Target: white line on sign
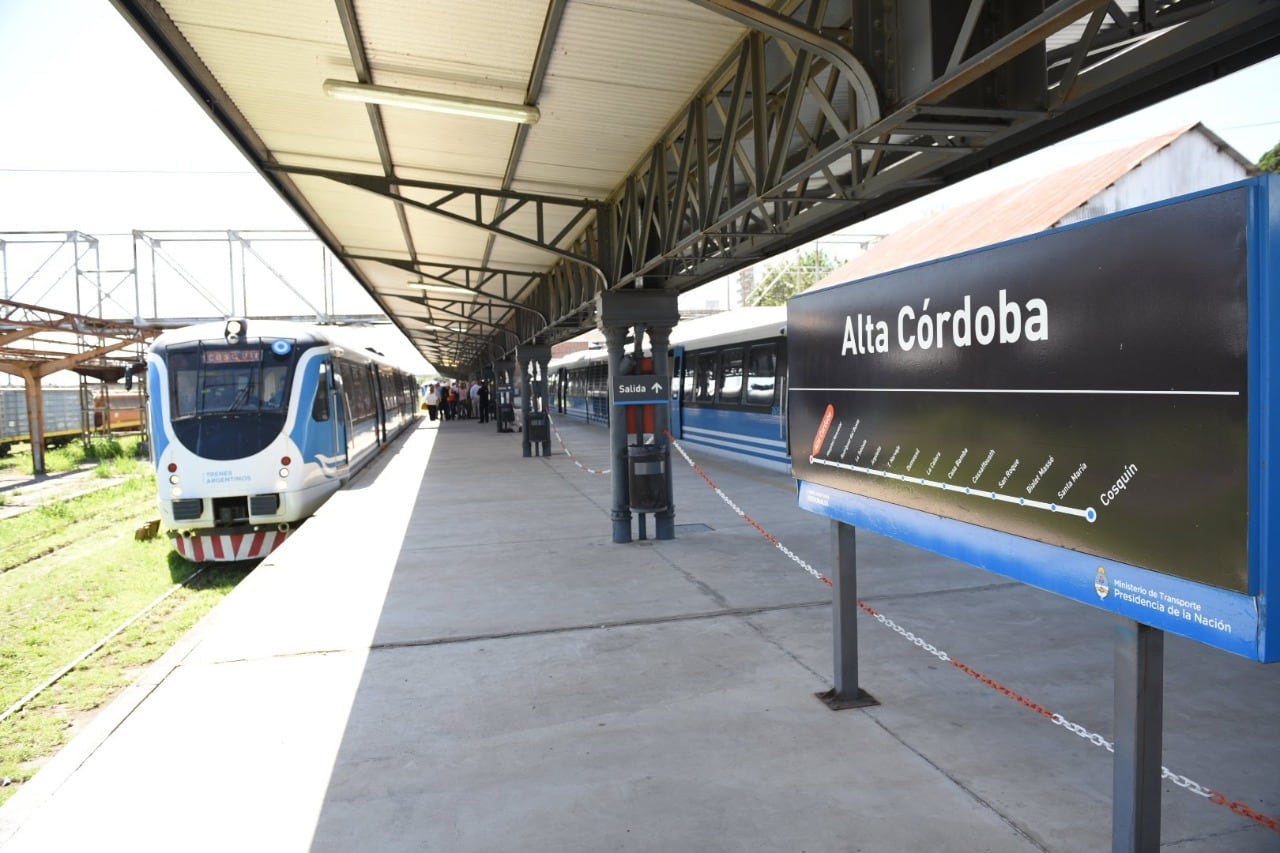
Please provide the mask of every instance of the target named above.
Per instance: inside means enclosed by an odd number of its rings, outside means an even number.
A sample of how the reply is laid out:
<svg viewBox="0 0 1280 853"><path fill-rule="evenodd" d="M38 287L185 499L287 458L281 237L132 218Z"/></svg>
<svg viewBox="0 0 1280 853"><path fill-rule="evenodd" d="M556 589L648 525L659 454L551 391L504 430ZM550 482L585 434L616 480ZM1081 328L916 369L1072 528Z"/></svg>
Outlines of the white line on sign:
<svg viewBox="0 0 1280 853"><path fill-rule="evenodd" d="M811 464L823 465L910 483L917 484L952 492L1014 504L1024 507L1081 517L1092 523L1098 518L1094 507L1077 508L1023 498L1018 496L1001 494L994 491L968 487L849 464L810 456L809 460Z"/></svg>

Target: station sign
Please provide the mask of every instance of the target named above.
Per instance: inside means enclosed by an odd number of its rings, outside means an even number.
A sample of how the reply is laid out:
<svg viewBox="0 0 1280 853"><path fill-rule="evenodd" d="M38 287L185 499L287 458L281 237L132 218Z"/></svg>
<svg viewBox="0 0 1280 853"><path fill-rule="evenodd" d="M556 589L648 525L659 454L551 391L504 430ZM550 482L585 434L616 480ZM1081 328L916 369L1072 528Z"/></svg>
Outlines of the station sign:
<svg viewBox="0 0 1280 853"><path fill-rule="evenodd" d="M1280 660L1277 632L1266 633L1265 592L1280 593L1280 567L1267 559L1279 489L1262 450L1277 439L1266 381L1280 362L1270 336L1280 312L1280 180L1261 178L796 297L788 303L790 451L802 507L924 547L1257 660Z"/></svg>
<svg viewBox="0 0 1280 853"><path fill-rule="evenodd" d="M647 374L638 374L613 377L613 405L670 404L670 377Z"/></svg>

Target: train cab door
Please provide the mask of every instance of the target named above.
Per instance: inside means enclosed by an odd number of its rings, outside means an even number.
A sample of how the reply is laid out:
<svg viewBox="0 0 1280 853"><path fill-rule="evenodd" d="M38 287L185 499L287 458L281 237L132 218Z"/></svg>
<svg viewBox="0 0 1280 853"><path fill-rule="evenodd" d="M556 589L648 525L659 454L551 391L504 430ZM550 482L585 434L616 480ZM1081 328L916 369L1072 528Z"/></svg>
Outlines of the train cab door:
<svg viewBox="0 0 1280 853"><path fill-rule="evenodd" d="M325 387L329 402L332 443L335 455L341 454L343 468L350 462L352 433L349 413L343 388L343 379L333 361L326 361L322 368L325 375Z"/></svg>
<svg viewBox="0 0 1280 853"><path fill-rule="evenodd" d="M684 371L685 349L682 345L676 345L671 349L670 368L670 386L671 392L670 409L671 434L678 439L683 439L683 396L682 391Z"/></svg>

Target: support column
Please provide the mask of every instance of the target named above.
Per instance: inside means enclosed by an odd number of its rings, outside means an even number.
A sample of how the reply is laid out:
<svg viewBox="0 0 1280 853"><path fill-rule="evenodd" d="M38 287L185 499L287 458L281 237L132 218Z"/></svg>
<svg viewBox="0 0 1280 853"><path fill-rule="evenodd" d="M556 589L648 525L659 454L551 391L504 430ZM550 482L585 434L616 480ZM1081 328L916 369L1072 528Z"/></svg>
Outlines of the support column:
<svg viewBox="0 0 1280 853"><path fill-rule="evenodd" d="M42 477L46 472L44 441L44 404L41 377L28 370L23 372L25 398L33 464L33 475Z"/></svg>
<svg viewBox="0 0 1280 853"><path fill-rule="evenodd" d="M626 417L616 398L627 336L631 327L664 328L669 331L679 320L676 294L660 290L634 289L602 292L596 295L596 327L604 333L609 356L609 403L610 449L613 466L611 521L613 529L613 543L632 542L631 526L630 483L631 474ZM658 538L672 538L674 527L674 511L658 522ZM647 469L658 464L666 465L664 472L667 503L671 500L669 458L662 462L644 460L641 466ZM664 375L669 374L664 341L660 362L655 351L655 370ZM665 452L666 438L659 434L655 439ZM653 477L652 473L647 470L640 476ZM659 408L666 409L667 400ZM669 410L665 414L669 424Z"/></svg>
<svg viewBox="0 0 1280 853"><path fill-rule="evenodd" d="M840 710L878 705L878 701L859 687L858 676L858 662L856 560L856 527L831 519L831 535L834 566L832 577L834 688L817 696L833 710Z"/></svg>
<svg viewBox="0 0 1280 853"><path fill-rule="evenodd" d="M550 455L550 425L546 397L548 364L550 359L550 347L542 344L520 344L517 348L517 356L524 384L522 399L523 420L522 455L529 458L535 450L543 457Z"/></svg>
<svg viewBox="0 0 1280 853"><path fill-rule="evenodd" d="M1162 785L1163 661L1163 631L1123 618L1116 626L1114 690L1115 737L1113 767L1113 853L1157 853L1160 846L1160 820Z"/></svg>
<svg viewBox="0 0 1280 853"><path fill-rule="evenodd" d="M514 416L513 403L517 378L515 361L509 360L494 360L493 365L495 385L493 390L496 414L496 431L500 433L508 433L514 431Z"/></svg>

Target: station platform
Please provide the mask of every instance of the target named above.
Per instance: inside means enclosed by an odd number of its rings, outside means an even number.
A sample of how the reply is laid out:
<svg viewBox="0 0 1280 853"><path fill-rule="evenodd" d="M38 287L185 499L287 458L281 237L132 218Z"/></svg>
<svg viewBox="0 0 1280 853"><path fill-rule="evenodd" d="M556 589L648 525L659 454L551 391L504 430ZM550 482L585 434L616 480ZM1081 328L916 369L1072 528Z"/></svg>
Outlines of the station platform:
<svg viewBox="0 0 1280 853"><path fill-rule="evenodd" d="M606 468L607 431L558 420L552 456L521 457L520 437L471 420L421 423L335 497L0 809L0 850L31 851L504 851L1098 851L1111 849L1112 756L1093 741L1111 738L1114 620L1097 610L861 531L857 534L860 598L900 630L860 613L860 683L880 704L832 712L814 695L831 688L832 648L830 590L758 532L757 524L820 573L831 573L829 522L799 509L789 477L689 451L710 480L756 524L748 523L674 453L676 537L612 543L609 478L587 471ZM1280 671L1170 636L1165 645L1164 763L1176 776L1163 789L1162 846L1183 853L1278 851L1280 834L1264 822L1280 813ZM1188 781L1258 813L1255 820L1186 787ZM1009 693L1060 716L1058 724Z"/></svg>

